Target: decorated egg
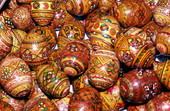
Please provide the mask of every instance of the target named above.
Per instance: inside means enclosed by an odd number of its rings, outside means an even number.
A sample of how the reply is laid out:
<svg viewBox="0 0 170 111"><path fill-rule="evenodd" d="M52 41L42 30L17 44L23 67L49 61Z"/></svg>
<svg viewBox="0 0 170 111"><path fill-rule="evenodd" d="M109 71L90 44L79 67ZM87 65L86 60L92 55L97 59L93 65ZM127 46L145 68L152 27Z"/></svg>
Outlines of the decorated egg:
<svg viewBox="0 0 170 111"><path fill-rule="evenodd" d="M112 49L113 44L111 44L115 42L113 41L116 41L117 38L116 37L119 32L120 32L120 29L119 22L116 20L117 19L111 16L104 16L94 22L94 24L92 28L90 29L90 33L89 33L92 46L95 47L97 46L98 48L98 46L102 49L110 49L108 48ZM105 46L98 44L101 43L97 41L100 41L108 44L109 45L105 47Z"/></svg>
<svg viewBox="0 0 170 111"><path fill-rule="evenodd" d="M58 49L54 49L50 50L50 52L48 58L49 58L48 63L51 64L58 65L56 66L60 67L59 62L60 64L60 54L62 50Z"/></svg>
<svg viewBox="0 0 170 111"><path fill-rule="evenodd" d="M70 100L69 107L68 111L69 110L70 111L71 110L73 111L73 109L77 111L78 111L83 108L86 108L93 109L89 111L101 111L102 109L102 101L100 97L100 93L94 88L90 86L89 87L83 88L78 91L75 92Z"/></svg>
<svg viewBox="0 0 170 111"><path fill-rule="evenodd" d="M36 97L38 98L30 99L28 100L24 106L24 110L22 111L58 111L58 110L55 106L50 100L51 99L44 98L40 98Z"/></svg>
<svg viewBox="0 0 170 111"><path fill-rule="evenodd" d="M34 0L30 3L31 5L31 15L33 19L38 25L43 26L50 24L51 22L54 18L54 14L55 10L54 11L55 5L55 0Z"/></svg>
<svg viewBox="0 0 170 111"><path fill-rule="evenodd" d="M99 6L98 6L101 11L105 12L109 10L109 9L113 7L113 4L117 1L115 0L99 0Z"/></svg>
<svg viewBox="0 0 170 111"><path fill-rule="evenodd" d="M118 78L118 76L120 65L118 59L115 54L114 51L110 50L96 50L98 51L93 51L90 58L90 61L88 69L88 77L91 84L96 88L103 90L105 90L109 88L114 85Z"/></svg>
<svg viewBox="0 0 170 111"><path fill-rule="evenodd" d="M61 28L64 24L65 23L66 23L71 21L75 18L69 13L68 12L66 9L66 4L64 3L60 3L56 5L55 9L55 13L54 18L52 24L53 22L54 28Z"/></svg>
<svg viewBox="0 0 170 111"><path fill-rule="evenodd" d="M88 86L92 86L91 85L89 82L89 80L87 74L87 70L86 72L77 78L72 82L74 92L78 91L79 89L84 88Z"/></svg>
<svg viewBox="0 0 170 111"><path fill-rule="evenodd" d="M16 8L13 12L12 18L12 22L14 25L15 26L19 29L24 31L28 31L36 26L35 25L35 24L32 19L30 13L29 8L25 6L20 6Z"/></svg>
<svg viewBox="0 0 170 111"><path fill-rule="evenodd" d="M21 98L19 99L14 98L11 96L5 91L3 90L5 89L0 88L0 100L1 100L7 103L11 106L13 107L14 111L23 111L24 106L25 102L25 100ZM2 111L7 111L5 110L4 110Z"/></svg>
<svg viewBox="0 0 170 111"><path fill-rule="evenodd" d="M85 31L83 23L79 22L81 21L76 20L74 21L68 22L64 24L61 28L59 32L58 39L58 48L62 50L69 42L76 40L83 40L85 36Z"/></svg>
<svg viewBox="0 0 170 111"><path fill-rule="evenodd" d="M68 43L65 48L61 53L60 56L61 60L60 58L60 64L62 69L67 75L72 76L76 76L84 73L85 71L88 67L89 60L90 54L90 52L87 46L83 42L79 41L74 41L69 43Z"/></svg>
<svg viewBox="0 0 170 111"><path fill-rule="evenodd" d="M141 105L128 106L127 108L127 111L148 111L146 107L146 104L143 104Z"/></svg>
<svg viewBox="0 0 170 111"><path fill-rule="evenodd" d="M0 100L0 110L3 111L15 111L13 107L8 103L4 101Z"/></svg>
<svg viewBox="0 0 170 111"><path fill-rule="evenodd" d="M139 2L141 3L139 4L136 2L130 0L126 0L122 2L120 3L122 4L118 5L118 6L115 10L115 16L122 26L127 28L128 27L132 27L136 26L139 27L143 26L151 20L152 16L152 12L150 8L143 2Z"/></svg>
<svg viewBox="0 0 170 111"><path fill-rule="evenodd" d="M68 111L68 108L70 100L73 94L71 93L69 93L66 97L59 99L52 99L51 102L57 107L59 111Z"/></svg>
<svg viewBox="0 0 170 111"><path fill-rule="evenodd" d="M10 54L10 52L12 48L12 44L13 40L11 36L10 36L8 31L6 30L4 30L0 28L0 60L1 60L6 57L9 52Z"/></svg>
<svg viewBox="0 0 170 111"><path fill-rule="evenodd" d="M169 0L159 0L157 4L157 5L153 11L153 17L155 22L160 26L166 26L170 24L170 18L169 20L170 15L169 11L170 13L170 4L169 6L170 2Z"/></svg>
<svg viewBox="0 0 170 111"><path fill-rule="evenodd" d="M170 60L166 60L168 61L160 62L154 62L154 66L153 64L154 68L154 72L155 70L157 77L158 75L158 78L163 85L167 88L170 89L170 84L169 80L170 80L169 76L170 72L170 67L169 69L170 65Z"/></svg>
<svg viewBox="0 0 170 111"><path fill-rule="evenodd" d="M146 43L143 39L138 36L134 35L124 35L117 39L115 46L115 51L117 56L120 61L121 62L125 64L125 65L130 67L145 68L151 67L154 61L155 53L156 53L156 49L153 45L149 44Z"/></svg>
<svg viewBox="0 0 170 111"><path fill-rule="evenodd" d="M99 9L95 9L95 10L88 14L87 18L86 16L85 24L86 32L89 33L93 25L96 20L101 18L101 17L106 15L108 13L104 12L103 12Z"/></svg>
<svg viewBox="0 0 170 111"><path fill-rule="evenodd" d="M23 97L27 95L30 91L32 86L32 81L30 73L30 70L28 66L25 61L20 58L13 55L7 57L1 62L0 69L0 81L3 87L8 93L14 97Z"/></svg>
<svg viewBox="0 0 170 111"><path fill-rule="evenodd" d="M10 0L9 3L8 8L9 6L9 9L15 10L15 7L16 9L19 5L17 1L18 0Z"/></svg>
<svg viewBox="0 0 170 111"><path fill-rule="evenodd" d="M67 96L67 95L69 92L70 87L70 83L69 79L65 73L61 71L60 70L58 67L55 67L51 65L47 64L48 65L42 65L38 67L37 72L37 79L36 79L38 84L43 91L48 95L56 98L61 98Z"/></svg>
<svg viewBox="0 0 170 111"><path fill-rule="evenodd" d="M167 26L165 27L161 30L158 32L155 42L156 46L156 48L160 53L170 55L170 34L169 36L170 32L169 34L170 28L170 26Z"/></svg>
<svg viewBox="0 0 170 111"><path fill-rule="evenodd" d="M28 34L24 39L21 45L21 57L33 70L37 70L35 69L40 65L45 64L48 60L48 56L50 48L50 47L46 41L43 35L40 35L36 33L28 33Z"/></svg>
<svg viewBox="0 0 170 111"><path fill-rule="evenodd" d="M45 37L45 39L50 46L51 49L56 45L57 41L57 36L53 26L48 26L50 25L46 26L37 26L30 31L29 33L36 33L43 36L44 39Z"/></svg>
<svg viewBox="0 0 170 111"><path fill-rule="evenodd" d="M148 102L146 105L146 106L148 110L146 111L169 111L170 109L170 100L169 102L170 98L170 92L162 92L162 93L158 95L149 101Z"/></svg>
<svg viewBox="0 0 170 111"><path fill-rule="evenodd" d="M151 10L154 10L157 5L159 1L160 0L144 0L144 2L148 5Z"/></svg>
<svg viewBox="0 0 170 111"><path fill-rule="evenodd" d="M100 93L102 100L102 111L117 110L121 108L125 107L126 104L125 103L122 98L120 94L120 79L118 79L115 85L114 85L108 89L104 91L101 91Z"/></svg>
<svg viewBox="0 0 170 111"><path fill-rule="evenodd" d="M13 23L12 25L11 18L8 16L6 16L0 15L0 28L4 30L8 30L9 28L9 30L13 28L14 28Z"/></svg>
<svg viewBox="0 0 170 111"><path fill-rule="evenodd" d="M16 0L20 3L30 3L35 0Z"/></svg>
<svg viewBox="0 0 170 111"><path fill-rule="evenodd" d="M123 75L121 79L120 77L120 91L122 98L128 102L132 103L139 104L145 103L154 97L161 92L161 84L158 79L155 72L151 69L136 69L131 71L130 71Z"/></svg>
<svg viewBox="0 0 170 111"><path fill-rule="evenodd" d="M74 15L78 16L82 16L87 14L94 10L98 5L99 0L66 0L66 8L68 12Z"/></svg>
<svg viewBox="0 0 170 111"><path fill-rule="evenodd" d="M152 41L155 42L155 40L159 31L162 30L162 27L161 27L154 22L155 21L151 21L144 26L142 28L143 31L146 32L147 38L151 38Z"/></svg>

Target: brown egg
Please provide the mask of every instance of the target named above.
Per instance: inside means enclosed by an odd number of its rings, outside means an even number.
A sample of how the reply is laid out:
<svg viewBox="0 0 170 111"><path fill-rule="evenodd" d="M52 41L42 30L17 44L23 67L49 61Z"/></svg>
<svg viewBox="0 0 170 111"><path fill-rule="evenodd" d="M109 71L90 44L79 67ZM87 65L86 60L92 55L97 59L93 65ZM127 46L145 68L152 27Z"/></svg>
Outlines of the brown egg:
<svg viewBox="0 0 170 111"><path fill-rule="evenodd" d="M101 100L99 92L94 88L90 86L89 87L83 88L78 91L75 92L72 97L69 104L69 111L71 110L73 111L73 108L76 111L78 111L82 108L89 108L90 110L91 111L101 111L102 109L102 100Z"/></svg>
<svg viewBox="0 0 170 111"><path fill-rule="evenodd" d="M64 24L63 27L62 26L59 32L58 39L58 48L62 50L69 42L76 40L83 40L85 36L85 31L83 23L79 22L81 21L76 20L75 21L71 21Z"/></svg>
<svg viewBox="0 0 170 111"><path fill-rule="evenodd" d="M6 57L7 54L10 53L11 49L12 49L12 45L13 39L12 38L7 31L8 30L4 30L0 28L0 60L1 60Z"/></svg>
<svg viewBox="0 0 170 111"><path fill-rule="evenodd" d="M30 3L31 7L31 14L32 18L38 25L43 26L50 24L53 19L54 19L54 15L55 9L54 11L55 5L55 0L40 0L36 1L38 0L34 0Z"/></svg>
<svg viewBox="0 0 170 111"><path fill-rule="evenodd" d="M119 69L120 67L118 59L116 56L116 54L111 50L98 50L93 52L92 53L90 59L90 61L89 66L87 71L89 80L92 85L96 88L103 90L105 90L109 88L113 85L114 85L118 78Z"/></svg>
<svg viewBox="0 0 170 111"><path fill-rule="evenodd" d="M123 75L121 79L120 77L120 91L122 98L126 101L130 103L140 104L145 103L154 97L161 92L161 84L158 79L155 72L151 69L136 69L131 71L130 71Z"/></svg>
<svg viewBox="0 0 170 111"><path fill-rule="evenodd" d="M50 46L49 46L47 41L45 40L44 36L40 35L37 33L28 33L28 34L24 39L21 45L21 57L33 70L37 70L35 69L40 65L45 64L48 60L48 56L50 48Z"/></svg>
<svg viewBox="0 0 170 111"><path fill-rule="evenodd" d="M156 46L156 48L160 53L170 55L170 34L169 36L170 32L169 34L170 28L170 26L165 26L163 29L158 32L155 42Z"/></svg>
<svg viewBox="0 0 170 111"><path fill-rule="evenodd" d="M7 57L1 62L0 69L0 80L1 84L3 87L8 93L14 97L22 97L26 96L30 92L32 85L32 81L30 73L30 69L26 63L25 61L20 58L13 55Z"/></svg>
<svg viewBox="0 0 170 111"><path fill-rule="evenodd" d="M162 92L162 93L158 95L149 101L148 102L146 105L146 106L148 110L146 111L169 111L170 109L170 100L169 102L170 98L170 92Z"/></svg>
<svg viewBox="0 0 170 111"><path fill-rule="evenodd" d="M4 101L0 100L0 110L3 111L15 111L13 107L8 103Z"/></svg>
<svg viewBox="0 0 170 111"><path fill-rule="evenodd" d="M126 104L125 103L122 98L120 94L120 79L118 79L116 83L117 84L115 84L111 87L108 89L104 91L101 91L100 93L102 100L102 111L117 110L121 108L125 107Z"/></svg>
<svg viewBox="0 0 170 111"><path fill-rule="evenodd" d="M63 49L60 55L60 64L62 69L67 75L72 76L77 76L84 73L88 67L90 55L90 52L87 46L83 42L79 41L75 41L68 43L65 48L64 51Z"/></svg>
<svg viewBox="0 0 170 111"><path fill-rule="evenodd" d="M36 79L38 84L40 87L46 94L55 98L61 98L67 96L67 95L69 92L70 87L70 83L69 79L65 73L61 71L58 67L55 67L51 65L47 64L48 65L42 65L38 67L37 72L37 79Z"/></svg>
<svg viewBox="0 0 170 111"><path fill-rule="evenodd" d="M24 6L20 6L16 8L13 12L12 18L12 22L14 25L16 27L21 30L25 31L29 31L31 29L35 27L35 24L32 19L31 16L30 12L28 7Z"/></svg>
<svg viewBox="0 0 170 111"><path fill-rule="evenodd" d="M151 20L152 16L152 12L150 8L143 2L145 1L141 2L140 3L140 4L135 1L127 0L124 1L120 3L122 4L118 5L118 6L115 10L115 16L122 26L127 28L128 27L132 27L136 26L139 27L143 26Z"/></svg>
<svg viewBox="0 0 170 111"><path fill-rule="evenodd" d="M154 68L154 72L155 70L157 77L158 75L158 78L163 85L168 89L170 89L170 76L169 78L170 70L170 60L166 60L168 61L160 62L154 62L154 66L153 64Z"/></svg>
<svg viewBox="0 0 170 111"><path fill-rule="evenodd" d="M78 16L82 16L87 14L94 10L96 8L98 4L99 0L66 0L66 8L68 12L74 15Z"/></svg>
<svg viewBox="0 0 170 111"><path fill-rule="evenodd" d="M130 67L145 68L151 67L154 61L155 54L156 52L156 48L152 45L154 44L147 44L141 37L134 35L124 35L117 39L115 46L115 51L118 58L120 62L124 63L125 65Z"/></svg>
<svg viewBox="0 0 170 111"><path fill-rule="evenodd" d="M54 26L54 28L61 28L64 24L65 23L66 23L71 21L75 18L69 13L68 12L66 9L66 4L64 3L60 3L56 5L55 10L55 14L53 22L52 22Z"/></svg>

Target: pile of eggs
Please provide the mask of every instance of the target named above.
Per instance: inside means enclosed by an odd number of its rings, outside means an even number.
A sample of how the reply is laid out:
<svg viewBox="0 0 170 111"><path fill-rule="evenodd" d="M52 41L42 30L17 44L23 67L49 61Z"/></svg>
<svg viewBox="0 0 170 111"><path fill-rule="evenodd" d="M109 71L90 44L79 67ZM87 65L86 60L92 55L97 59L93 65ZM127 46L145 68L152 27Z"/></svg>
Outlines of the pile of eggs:
<svg viewBox="0 0 170 111"><path fill-rule="evenodd" d="M6 1L0 11L0 110L7 111L114 111L120 110L135 111L166 111L170 110L170 58L170 0L7 0L2 1Z"/></svg>

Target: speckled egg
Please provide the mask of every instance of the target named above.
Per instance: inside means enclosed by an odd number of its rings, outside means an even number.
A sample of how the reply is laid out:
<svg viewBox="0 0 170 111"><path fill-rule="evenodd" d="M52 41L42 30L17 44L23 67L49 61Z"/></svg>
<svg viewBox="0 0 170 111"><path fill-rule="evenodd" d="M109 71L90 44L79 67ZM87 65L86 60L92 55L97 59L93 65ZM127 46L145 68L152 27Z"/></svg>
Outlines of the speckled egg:
<svg viewBox="0 0 170 111"><path fill-rule="evenodd" d="M58 48L62 50L69 42L76 40L83 40L85 36L85 29L83 23L79 22L81 21L76 20L75 21L71 21L64 24L61 28L58 35Z"/></svg>
<svg viewBox="0 0 170 111"><path fill-rule="evenodd" d="M102 109L102 100L101 100L99 92L94 88L90 86L89 87L83 88L78 91L75 92L72 97L69 104L69 108L68 110L70 111L71 110L73 111L73 107L75 111L78 111L82 108L80 107L84 108L83 107L91 109L93 109L89 111L101 111ZM84 103L86 104L83 104Z"/></svg>
<svg viewBox="0 0 170 111"><path fill-rule="evenodd" d="M0 80L1 84L8 93L15 97L23 97L27 95L30 91L32 86L32 81L30 73L30 69L26 63L25 61L18 57L12 55L7 57L1 62L0 69Z"/></svg>
<svg viewBox="0 0 170 111"><path fill-rule="evenodd" d="M155 72L151 69L137 69L130 71L122 76L122 78L120 78L120 92L123 99L130 103L140 104L145 103L154 97L161 92L161 84L158 79Z"/></svg>
<svg viewBox="0 0 170 111"><path fill-rule="evenodd" d="M0 101L0 110L3 111L15 111L13 107L8 103L1 100Z"/></svg>
<svg viewBox="0 0 170 111"><path fill-rule="evenodd" d="M156 53L156 49L153 45L149 44L146 43L143 39L138 36L134 35L124 35L117 39L115 46L115 51L117 56L120 61L121 62L125 64L125 65L130 67L145 68L151 67L154 61L155 53Z"/></svg>
<svg viewBox="0 0 170 111"><path fill-rule="evenodd" d="M28 31L33 28L35 27L35 23L33 21L31 17L30 10L28 7L24 6L20 6L16 8L13 12L13 14L11 20L15 27L19 29L24 31Z"/></svg>
<svg viewBox="0 0 170 111"><path fill-rule="evenodd" d="M85 71L88 67L90 55L90 52L87 46L83 42L79 41L75 41L68 43L65 48L64 51L63 49L60 55L60 64L62 69L67 75L72 76L76 76L84 73Z"/></svg>
<svg viewBox="0 0 170 111"><path fill-rule="evenodd" d="M98 5L99 0L66 0L66 8L68 12L74 15L78 16L82 16L87 14L94 10Z"/></svg>
<svg viewBox="0 0 170 111"><path fill-rule="evenodd" d="M69 13L68 12L66 9L66 4L64 3L60 3L56 5L55 10L55 14L52 24L53 22L54 28L61 28L64 24L65 23L72 21L73 21L74 17Z"/></svg>
<svg viewBox="0 0 170 111"><path fill-rule="evenodd" d="M170 34L169 36L170 32L170 26L167 26L165 27L161 30L158 32L155 42L156 46L156 48L159 52L163 54L170 55Z"/></svg>
<svg viewBox="0 0 170 111"><path fill-rule="evenodd" d="M49 46L47 41L45 40L44 36L40 35L36 33L28 33L28 34L24 39L21 45L21 57L33 70L37 70L36 69L39 65L44 64L48 61L48 55L50 50L50 46Z"/></svg>
<svg viewBox="0 0 170 111"><path fill-rule="evenodd" d="M6 57L9 52L10 54L11 48L12 50L12 45L13 39L12 38L7 31L0 28L0 60L1 60Z"/></svg>
<svg viewBox="0 0 170 111"><path fill-rule="evenodd" d="M126 1L121 2L120 6L119 4L118 6L115 10L115 16L122 26L128 28L126 27L131 27L135 26L139 27L143 26L151 20L152 16L152 12L150 8L143 2L139 2L141 3L139 5L137 2L129 0L124 0Z"/></svg>
<svg viewBox="0 0 170 111"><path fill-rule="evenodd" d="M70 83L69 79L65 73L61 71L60 70L58 67L55 67L51 65L47 64L48 65L42 65L37 68L37 79L36 79L38 84L43 91L48 95L56 98L61 98L66 96L69 92L70 87Z"/></svg>
<svg viewBox="0 0 170 111"><path fill-rule="evenodd" d="M170 18L169 20L170 16L170 4L169 6L170 2L169 0L159 0L157 4L157 5L153 11L153 17L156 23L160 26L166 26L170 24Z"/></svg>
<svg viewBox="0 0 170 111"><path fill-rule="evenodd" d="M88 77L91 84L96 88L103 90L105 90L109 88L113 85L114 85L118 78L118 76L120 65L118 59L115 54L114 51L110 50L99 50L92 52L90 59L90 61L88 69Z"/></svg>
<svg viewBox="0 0 170 111"><path fill-rule="evenodd" d="M55 10L54 11L55 5L55 0L34 0L30 3L31 7L31 16L32 18L38 25L43 26L50 24L51 22L54 18L54 14Z"/></svg>
<svg viewBox="0 0 170 111"><path fill-rule="evenodd" d="M166 60L168 61L160 62L154 62L154 66L153 64L154 68L154 72L155 70L157 77L158 75L158 78L163 85L167 88L170 89L170 81L169 83L170 79L169 75L170 73L170 60Z"/></svg>
<svg viewBox="0 0 170 111"><path fill-rule="evenodd" d="M148 110L146 111L169 111L170 109L170 92L162 92L162 93L158 95L149 101L148 102L146 105L146 106Z"/></svg>

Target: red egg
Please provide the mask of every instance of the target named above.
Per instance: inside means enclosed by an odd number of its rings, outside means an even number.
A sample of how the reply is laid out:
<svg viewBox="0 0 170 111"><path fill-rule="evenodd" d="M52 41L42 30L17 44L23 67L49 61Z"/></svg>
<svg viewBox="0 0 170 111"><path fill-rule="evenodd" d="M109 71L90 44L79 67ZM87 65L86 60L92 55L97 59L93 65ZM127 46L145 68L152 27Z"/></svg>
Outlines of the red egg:
<svg viewBox="0 0 170 111"><path fill-rule="evenodd" d="M153 70L149 69L136 69L134 70L127 72L129 73L124 74L122 78L120 80L120 91L122 98L128 102L132 103L139 104L145 103L154 97L161 92L161 84L158 79L155 72Z"/></svg>

